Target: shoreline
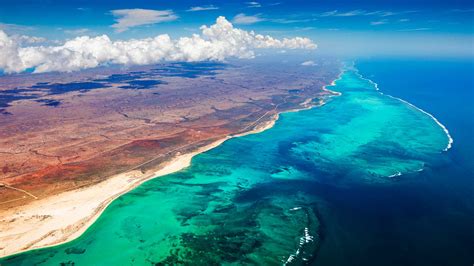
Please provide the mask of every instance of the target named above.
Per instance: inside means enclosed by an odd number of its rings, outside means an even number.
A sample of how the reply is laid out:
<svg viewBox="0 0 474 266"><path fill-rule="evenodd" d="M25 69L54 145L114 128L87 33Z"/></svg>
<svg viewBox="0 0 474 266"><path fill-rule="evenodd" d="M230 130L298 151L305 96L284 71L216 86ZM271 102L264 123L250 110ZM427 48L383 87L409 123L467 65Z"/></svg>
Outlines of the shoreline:
<svg viewBox="0 0 474 266"><path fill-rule="evenodd" d="M116 175L95 185L61 193L32 203L25 206L27 208L18 207L5 211L6 218L0 222L0 238L4 244L0 248L2 249L0 258L12 256L28 251L56 246L69 242L81 236L100 216L103 212L113 201L144 183L152 179L179 171L189 166L193 157L196 155L214 148L218 146L229 138L223 138L189 153L173 157L161 168L151 173L143 174L138 170L134 170ZM5 232L3 223L7 223L18 220L24 224L19 226L29 226L30 230L7 234L1 232ZM98 190L107 189L114 193L110 196L96 196ZM35 231L35 239L31 240L24 235L30 236L31 231ZM50 214L58 213L57 205L59 205L59 218ZM77 212L89 214L80 216ZM44 229L40 227L49 227L54 229ZM87 202L79 199L88 198ZM69 218L65 223L65 217ZM32 220L36 218L40 220Z"/></svg>
<svg viewBox="0 0 474 266"><path fill-rule="evenodd" d="M212 149L220 145L229 139L262 132L274 126L281 113L304 110L323 105L325 101L321 100L319 104L315 105L308 104L314 99L310 98L301 103L301 108L270 114L268 121L258 123L266 114L256 121L251 130L240 133L227 135L209 144L199 148L191 152L174 156L158 169L150 173L143 173L139 170L133 170L115 175L95 185L65 192L43 199L38 200L24 206L16 207L3 212L4 216L0 222L0 258L4 258L35 250L61 245L76 239L89 229L92 224L96 221L113 201L144 183L150 180L179 171L189 166L194 156ZM111 191L106 196L96 191ZM324 85L322 89L328 91ZM334 96L329 94L328 98Z"/></svg>

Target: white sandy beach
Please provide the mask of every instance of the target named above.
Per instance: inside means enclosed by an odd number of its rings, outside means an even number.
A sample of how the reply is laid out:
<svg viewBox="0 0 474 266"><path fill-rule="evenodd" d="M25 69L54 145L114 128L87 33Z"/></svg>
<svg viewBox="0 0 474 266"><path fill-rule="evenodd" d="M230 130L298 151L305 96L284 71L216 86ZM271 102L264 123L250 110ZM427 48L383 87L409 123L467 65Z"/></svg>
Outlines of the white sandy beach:
<svg viewBox="0 0 474 266"><path fill-rule="evenodd" d="M114 199L136 187L147 180L175 172L189 166L193 156L211 149L223 143L227 137L190 153L178 156L169 161L165 166L156 172L144 174L137 170L116 175L98 184L63 193L43 199L37 200L30 204L11 209L3 213L0 222L0 256L6 256L31 249L55 245L69 241L78 237L99 217L102 212Z"/></svg>
<svg viewBox="0 0 474 266"><path fill-rule="evenodd" d="M157 171L144 174L140 171L136 170L116 175L98 184L78 189L35 201L30 204L10 209L2 213L2 217L0 221L0 256L4 257L28 250L56 245L73 240L81 235L101 214L104 210L113 200L148 180L175 172L189 166L194 156L218 146L230 138L261 132L273 126L278 116L273 115L271 120L259 124L252 130L244 133L223 138L193 152L177 156L172 159Z"/></svg>

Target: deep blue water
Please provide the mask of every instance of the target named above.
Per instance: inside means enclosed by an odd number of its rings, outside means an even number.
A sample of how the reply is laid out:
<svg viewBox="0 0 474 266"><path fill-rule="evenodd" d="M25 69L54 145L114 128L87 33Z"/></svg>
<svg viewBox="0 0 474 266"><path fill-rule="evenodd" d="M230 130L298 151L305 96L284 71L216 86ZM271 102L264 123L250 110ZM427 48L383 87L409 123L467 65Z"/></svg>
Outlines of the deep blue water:
<svg viewBox="0 0 474 266"><path fill-rule="evenodd" d="M11 265L56 265L60 263L82 265L151 265L173 265L179 263L194 265L212 265L224 262L261 265L277 265L286 261L296 265L311 263L317 265L471 265L474 260L474 243L473 120L471 102L473 93L472 64L468 62L395 60L357 60L356 65L363 77L349 69L330 89L343 93L323 106L304 111L282 114L274 127L262 133L231 139L216 148L195 157L190 167L176 173L151 180L114 201L94 224L80 238L59 246L28 252L0 260L0 264ZM370 78L379 84L380 92L404 99L431 113L447 126L455 141L451 150L442 152L448 141L442 129L429 117L402 102L378 93L373 84L362 77ZM401 176L391 177L395 171L404 171ZM423 171L417 171L421 161Z"/></svg>
<svg viewBox="0 0 474 266"><path fill-rule="evenodd" d="M439 119L450 131L455 141L451 156L464 167L474 173L474 109L473 105L474 99L474 61L470 60L461 61L447 60L419 60L409 59L403 60L377 59L375 60L363 60L357 61L357 66L363 75L377 82L383 92L404 99L429 112Z"/></svg>
<svg viewBox="0 0 474 266"><path fill-rule="evenodd" d="M325 238L317 258L316 264L321 265L472 265L474 261L474 81L474 65L472 60L460 61L444 60L394 59L365 59L356 61L356 66L362 75L378 83L380 89L383 93L402 98L412 103L437 117L449 130L454 140L453 147L447 153L447 160L433 169L424 171L414 176L404 176L395 184L383 187L362 185L343 189L331 186L317 188L322 200L320 205L325 229Z"/></svg>

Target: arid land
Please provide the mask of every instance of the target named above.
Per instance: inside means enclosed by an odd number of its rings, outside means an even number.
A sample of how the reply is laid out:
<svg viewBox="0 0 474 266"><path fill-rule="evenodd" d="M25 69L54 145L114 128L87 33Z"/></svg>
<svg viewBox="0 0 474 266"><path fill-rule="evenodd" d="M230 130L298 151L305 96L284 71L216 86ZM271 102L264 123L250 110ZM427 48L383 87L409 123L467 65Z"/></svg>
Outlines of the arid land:
<svg viewBox="0 0 474 266"><path fill-rule="evenodd" d="M74 73L30 74L0 76L0 257L30 249L57 244L77 237L97 218L102 210L115 198L151 178L173 172L189 165L192 156L216 146L229 137L269 128L279 112L302 108L320 103L330 92L322 89L339 75L338 63L328 60L323 60L316 66L301 66L295 63L259 62L248 64L229 63L169 64L128 68L108 67Z"/></svg>

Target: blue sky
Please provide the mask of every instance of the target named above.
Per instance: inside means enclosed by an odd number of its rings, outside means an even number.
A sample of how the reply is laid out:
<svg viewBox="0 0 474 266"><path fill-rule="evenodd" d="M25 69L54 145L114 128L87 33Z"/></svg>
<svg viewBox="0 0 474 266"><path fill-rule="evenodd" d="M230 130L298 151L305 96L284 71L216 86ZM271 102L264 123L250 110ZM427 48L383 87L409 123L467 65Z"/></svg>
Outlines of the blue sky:
<svg viewBox="0 0 474 266"><path fill-rule="evenodd" d="M403 52L412 49L414 54L420 50L437 51L442 47L446 48L444 52L463 50L469 52L474 31L474 1L468 1L377 1L371 0L359 1L343 0L323 1L280 0L264 1L142 1L126 1L120 0L100 1L72 0L66 1L0 0L0 27L9 34L18 34L42 37L55 40L71 39L79 35L93 36L106 34L112 39L144 38L166 33L173 37L186 36L199 32L199 26L213 24L217 16L224 16L240 28L278 37L306 36L313 39L322 51L329 51L345 54L382 50ZM119 28L115 26L122 17L113 10L132 9L136 8L155 10L166 12L161 16L155 17L132 26Z"/></svg>

